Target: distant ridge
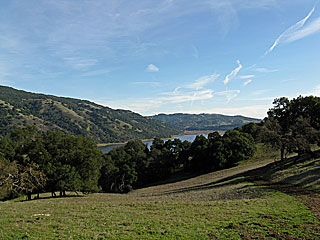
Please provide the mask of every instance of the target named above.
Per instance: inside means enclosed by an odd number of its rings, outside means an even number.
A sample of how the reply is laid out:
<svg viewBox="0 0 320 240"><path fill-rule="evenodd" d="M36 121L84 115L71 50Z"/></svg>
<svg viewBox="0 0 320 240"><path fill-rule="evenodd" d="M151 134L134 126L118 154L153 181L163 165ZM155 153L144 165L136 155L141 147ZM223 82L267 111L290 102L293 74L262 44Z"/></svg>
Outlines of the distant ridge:
<svg viewBox="0 0 320 240"><path fill-rule="evenodd" d="M158 120L162 122L178 128L185 131L224 131L239 127L247 123L252 122L260 122L261 120L259 119L246 117L238 115L234 116L230 116L219 114L189 114L178 113L174 114L159 114L154 116L148 117L151 119Z"/></svg>
<svg viewBox="0 0 320 240"><path fill-rule="evenodd" d="M181 133L182 131L156 120L147 118L133 112L125 110L116 110L93 103L89 101L70 98L60 97L49 95L32 93L4 86L0 86L0 135L4 135L11 131L12 129L29 125L34 125L43 131L50 130L60 130L66 133L88 137L98 143L123 142L132 139L147 139L157 137L169 137L173 135Z"/></svg>

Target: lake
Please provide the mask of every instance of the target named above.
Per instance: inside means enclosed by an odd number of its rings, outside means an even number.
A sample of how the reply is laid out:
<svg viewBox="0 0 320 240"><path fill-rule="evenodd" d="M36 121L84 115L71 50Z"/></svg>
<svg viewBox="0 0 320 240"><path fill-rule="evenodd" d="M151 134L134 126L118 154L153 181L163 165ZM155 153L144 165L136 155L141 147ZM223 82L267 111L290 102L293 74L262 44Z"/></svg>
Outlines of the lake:
<svg viewBox="0 0 320 240"><path fill-rule="evenodd" d="M178 136L172 137L175 139L181 139L179 140L184 141L186 140L190 142L193 142L196 137L196 136L201 135L205 136L207 139L208 135L209 134L204 134L198 133L200 134L190 134ZM98 149L102 151L103 153L107 153L111 151L113 149L122 146L126 144L120 143L116 144L112 144L112 145L98 147ZM144 144L147 144L148 148L149 147L151 146L153 141L144 141ZM165 141L169 140L171 139L167 139Z"/></svg>

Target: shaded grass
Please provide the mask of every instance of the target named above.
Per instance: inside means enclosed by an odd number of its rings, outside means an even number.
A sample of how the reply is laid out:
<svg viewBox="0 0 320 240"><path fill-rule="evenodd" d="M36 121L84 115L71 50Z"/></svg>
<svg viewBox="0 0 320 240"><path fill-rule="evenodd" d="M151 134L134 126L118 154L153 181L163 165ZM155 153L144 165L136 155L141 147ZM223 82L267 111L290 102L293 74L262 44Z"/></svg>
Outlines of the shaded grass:
<svg viewBox="0 0 320 240"><path fill-rule="evenodd" d="M273 162L261 168L259 168L254 171L254 175L258 176L262 179L266 180L273 183L278 183L289 184L298 186L306 188L318 189L320 190L320 150L313 152L313 154L300 157L296 156L287 159L282 161Z"/></svg>

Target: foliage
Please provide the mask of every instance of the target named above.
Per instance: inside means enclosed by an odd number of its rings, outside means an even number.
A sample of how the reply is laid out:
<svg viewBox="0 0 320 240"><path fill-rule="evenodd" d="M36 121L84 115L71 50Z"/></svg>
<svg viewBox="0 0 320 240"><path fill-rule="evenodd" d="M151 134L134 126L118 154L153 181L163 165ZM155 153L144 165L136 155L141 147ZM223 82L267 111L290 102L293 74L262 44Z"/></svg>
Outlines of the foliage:
<svg viewBox="0 0 320 240"><path fill-rule="evenodd" d="M175 174L186 171L196 173L212 171L233 166L239 161L246 159L253 154L254 149L252 137L248 134L235 130L227 131L222 137L217 132L210 134L208 139L201 135L196 137L193 143L176 139L164 141L159 138L155 138L150 148L138 140L130 140L122 147L117 148L104 155L91 140L80 136L74 136L55 131L40 132L33 126L20 129L16 129L9 135L0 139L0 153L7 170L2 175L3 185L8 187L3 190L3 195L14 196L9 192L29 194L42 191L49 191L53 193L59 191L61 195L65 195L66 191L97 192L101 190L105 192L115 192L126 193L133 189L163 180Z"/></svg>
<svg viewBox="0 0 320 240"><path fill-rule="evenodd" d="M169 140L165 142L159 138L155 138L149 150L141 141L129 141L125 146L114 149L108 153L102 168L100 183L104 191L111 192L126 192L133 188L139 187L166 179L174 174L186 171L194 173L208 172L234 166L239 161L247 159L253 155L255 149L253 138L248 134L234 130L226 132L225 136L220 136L217 132L210 134L208 139L201 135L196 137L193 143L177 139Z"/></svg>
<svg viewBox="0 0 320 240"><path fill-rule="evenodd" d="M237 127L239 127L250 122L259 122L259 119L251 118L240 116L229 116L218 114L186 114L178 113L176 114L161 114L150 117L151 119L155 119L163 122L170 125L186 131L197 131L201 130L220 131L224 131L231 130Z"/></svg>
<svg viewBox="0 0 320 240"><path fill-rule="evenodd" d="M98 182L100 175L100 169L102 165L103 153L97 149L96 144L90 140L80 136L73 136L55 131L49 131L46 133L40 133L35 127L28 127L15 130L9 135L0 139L0 152L2 168L1 175L3 191L7 197L13 197L19 193L30 194L34 192L45 191L49 191L53 192L58 191L62 192L69 191L95 192L99 190Z"/></svg>
<svg viewBox="0 0 320 240"><path fill-rule="evenodd" d="M204 136L198 136L192 144L190 150L192 157L191 162L189 168L193 169L197 169L199 171L213 171L234 166L237 162L248 159L253 156L255 149L254 145L254 141L251 135L235 130L227 131L222 137L218 132L210 133L207 140Z"/></svg>
<svg viewBox="0 0 320 240"><path fill-rule="evenodd" d="M281 159L285 159L288 154L294 152L298 153L300 155L311 151L310 144L320 144L320 119L319 115L320 107L320 98L311 96L305 97L299 96L298 98L290 100L284 97L277 99L273 102L275 106L268 111L268 116L265 120L260 132L260 134L262 141L273 146L275 148L280 149Z"/></svg>
<svg viewBox="0 0 320 240"><path fill-rule="evenodd" d="M5 161L0 161L0 170L1 168L0 177L0 199L8 199L17 196L21 193L28 194L28 200L31 200L31 195L33 192L42 190L45 186L46 182L46 178L39 168L35 163L25 165L17 164L16 162L8 163L3 162Z"/></svg>

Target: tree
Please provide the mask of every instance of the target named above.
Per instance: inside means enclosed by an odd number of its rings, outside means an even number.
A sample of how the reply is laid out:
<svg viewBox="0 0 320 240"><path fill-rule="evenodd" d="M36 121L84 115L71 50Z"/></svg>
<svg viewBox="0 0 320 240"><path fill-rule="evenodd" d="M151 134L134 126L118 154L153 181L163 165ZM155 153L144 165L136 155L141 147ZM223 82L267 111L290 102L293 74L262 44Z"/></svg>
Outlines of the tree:
<svg viewBox="0 0 320 240"><path fill-rule="evenodd" d="M53 192L56 191L60 191L61 195L65 195L65 191L71 191L94 192L99 190L98 186L98 182L100 175L100 170L102 163L103 153L96 148L96 144L89 140L81 136L75 136L67 135L57 131L50 131L45 134L42 137L43 150L41 151L42 155L38 157L34 154L31 155L34 159L41 167L48 178L47 189ZM41 156L47 156L45 158Z"/></svg>
<svg viewBox="0 0 320 240"><path fill-rule="evenodd" d="M255 151L254 141L251 135L234 130L228 130L223 136L223 142L225 150L227 157L226 155L227 162L225 167L229 167L234 166L237 162L248 159L248 158L252 157Z"/></svg>
<svg viewBox="0 0 320 240"><path fill-rule="evenodd" d="M21 193L26 194L28 200L31 200L31 194L36 191L39 195L39 191L43 189L46 182L46 178L44 174L40 171L38 166L35 164L22 165L15 162L5 164L5 161L0 161L0 170L1 168L0 177L0 189L1 187L0 196L2 198L11 198L20 194Z"/></svg>
<svg viewBox="0 0 320 240"><path fill-rule="evenodd" d="M266 118L260 134L262 141L276 148L280 149L280 157L282 161L286 156L289 153L296 152L300 155L311 151L309 144L320 143L320 119L319 115L320 107L320 98L311 96L307 97L298 96L298 98L290 100L284 97L277 99L272 103L276 105L268 111L268 117Z"/></svg>
<svg viewBox="0 0 320 240"><path fill-rule="evenodd" d="M189 164L187 166L188 169L192 169L196 171L201 171L205 170L208 171L209 169L207 168L208 164L208 150L209 142L207 138L202 135L198 135L200 136L196 136L195 140L191 143L190 150L191 160Z"/></svg>

